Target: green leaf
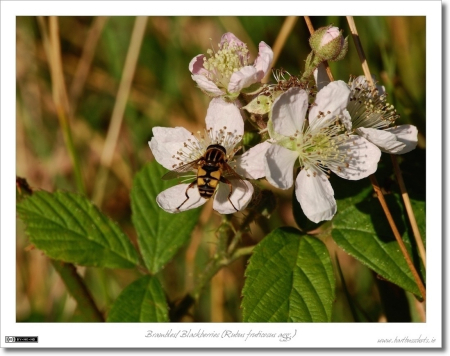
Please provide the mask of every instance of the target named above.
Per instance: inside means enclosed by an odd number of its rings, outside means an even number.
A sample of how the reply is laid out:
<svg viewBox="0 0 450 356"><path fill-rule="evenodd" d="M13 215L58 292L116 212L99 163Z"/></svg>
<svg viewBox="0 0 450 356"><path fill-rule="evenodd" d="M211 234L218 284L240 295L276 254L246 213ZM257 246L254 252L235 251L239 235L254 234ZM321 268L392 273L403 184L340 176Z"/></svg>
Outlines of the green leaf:
<svg viewBox="0 0 450 356"><path fill-rule="evenodd" d="M245 273L247 278L243 290L243 321L250 322L324 322L331 320L331 313L334 296L335 280L331 260L326 247L319 239L301 234L298 230L291 228L280 228L273 231L262 240L255 248Z"/></svg>
<svg viewBox="0 0 450 356"><path fill-rule="evenodd" d="M138 234L138 242L146 266L152 273L156 273L173 257L180 247L184 245L190 238L192 231L196 224L201 210L199 208L175 214L168 213L158 206L156 200L156 196L161 192L177 183L176 181L172 182L164 181L161 178L167 171L155 161L153 161L142 169L135 177L131 195L132 219Z"/></svg>
<svg viewBox="0 0 450 356"><path fill-rule="evenodd" d="M66 192L51 193L43 191L37 191L31 196L18 203L17 208L20 217L26 224L26 232L32 242L37 248L42 250L51 258L86 266L117 268L133 268L138 262L138 254L128 238L115 223L100 212L97 207L80 195Z"/></svg>
<svg viewBox="0 0 450 356"><path fill-rule="evenodd" d="M416 220L422 240L424 244L425 249L426 247L426 205L425 201L420 201L410 198L411 204Z"/></svg>
<svg viewBox="0 0 450 356"><path fill-rule="evenodd" d="M343 209L338 205L338 212L333 221L333 227L332 236L336 243L345 251L370 268L383 278L419 296L420 292L394 237L384 213L377 199L370 194L366 199L354 205L345 204ZM385 195L388 205L407 249L420 274L420 264L410 228L407 223L402 203L399 196L395 194ZM424 210L418 216L420 222L425 218L420 216L424 214ZM415 202L416 208L421 203Z"/></svg>
<svg viewBox="0 0 450 356"><path fill-rule="evenodd" d="M123 290L114 303L107 317L107 322L165 322L169 321L168 314L168 307L165 298L164 292L157 278L147 275L135 281Z"/></svg>

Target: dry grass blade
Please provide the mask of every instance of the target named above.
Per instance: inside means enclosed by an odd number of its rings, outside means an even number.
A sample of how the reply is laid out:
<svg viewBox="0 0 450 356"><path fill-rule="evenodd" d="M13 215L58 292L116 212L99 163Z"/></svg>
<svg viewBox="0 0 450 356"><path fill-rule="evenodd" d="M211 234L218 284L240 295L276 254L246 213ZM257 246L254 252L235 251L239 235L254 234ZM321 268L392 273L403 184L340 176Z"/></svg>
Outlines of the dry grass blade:
<svg viewBox="0 0 450 356"><path fill-rule="evenodd" d="M272 63L270 69L274 67L283 48L286 42L289 35L292 31L298 19L298 16L288 16L286 18L273 46L273 54L274 54ZM266 84L272 72L269 70L264 77L261 82Z"/></svg>
<svg viewBox="0 0 450 356"><path fill-rule="evenodd" d="M77 102L81 94L88 75L98 42L103 28L108 17L100 16L95 18L95 19L84 43L82 55L77 65L76 71L70 87L70 107L72 111L72 116L74 115L76 108Z"/></svg>
<svg viewBox="0 0 450 356"><path fill-rule="evenodd" d="M63 73L60 44L58 18L52 15L49 19L49 26L47 27L44 17L38 17L38 23L42 34L44 46L49 64L51 77L53 99L66 146L72 160L78 191L84 194L85 190L84 182L76 151L73 142L70 124L70 114L71 112Z"/></svg>
<svg viewBox="0 0 450 356"><path fill-rule="evenodd" d="M117 143L130 90L135 71L140 49L144 35L147 22L147 17L136 17L136 19L131 38L117 95L112 115L100 161L100 166L93 193L93 202L100 207L103 200L109 170Z"/></svg>

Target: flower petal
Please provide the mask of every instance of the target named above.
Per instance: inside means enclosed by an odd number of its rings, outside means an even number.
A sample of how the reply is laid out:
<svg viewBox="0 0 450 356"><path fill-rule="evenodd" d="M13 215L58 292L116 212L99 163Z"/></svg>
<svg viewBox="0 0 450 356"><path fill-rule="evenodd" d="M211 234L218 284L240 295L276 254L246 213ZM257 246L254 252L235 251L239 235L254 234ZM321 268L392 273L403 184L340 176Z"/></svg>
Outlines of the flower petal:
<svg viewBox="0 0 450 356"><path fill-rule="evenodd" d="M309 121L311 129L320 128L329 125L329 121L335 120L336 116L342 114L342 112L346 107L349 99L350 91L346 83L340 80L331 82L319 91L316 96L315 103L312 107L309 114Z"/></svg>
<svg viewBox="0 0 450 356"><path fill-rule="evenodd" d="M315 176L305 169L302 169L297 178L295 184L295 191L296 197L300 204L303 211L310 221L317 223L324 220L331 220L335 214L337 209L336 202L334 198L334 192L330 183L325 174L319 171Z"/></svg>
<svg viewBox="0 0 450 356"><path fill-rule="evenodd" d="M273 52L270 46L268 46L265 42L261 41L259 45L259 50L258 57L255 59L254 66L256 68L258 75L258 81L262 80L263 78L270 68L273 58Z"/></svg>
<svg viewBox="0 0 450 356"><path fill-rule="evenodd" d="M308 108L308 95L303 89L297 88L291 88L276 99L273 104L272 109L272 114L271 118L273 123L273 127L276 132L285 136L293 136L297 131L301 132L306 112Z"/></svg>
<svg viewBox="0 0 450 356"><path fill-rule="evenodd" d="M244 132L244 123L239 109L234 103L230 103L225 101L221 98L215 98L211 100L211 101L207 110L206 118L205 118L207 130L212 129L213 134L217 134L221 131L231 132L234 137L238 136L242 136Z"/></svg>
<svg viewBox="0 0 450 356"><path fill-rule="evenodd" d="M150 148L157 162L166 168L172 170L176 164L177 165L181 162L175 158L179 149L183 147L183 143L189 139L196 140L195 136L193 136L191 132L182 127L169 128L163 127L154 127L152 130L153 136L149 143Z"/></svg>
<svg viewBox="0 0 450 356"><path fill-rule="evenodd" d="M349 132L352 130L352 120L350 115L347 109L344 109L342 113L341 121L343 124L346 130Z"/></svg>
<svg viewBox="0 0 450 356"><path fill-rule="evenodd" d="M230 191L230 186L224 183L220 183L213 201L213 209L217 211L222 214L231 214L236 212L233 206L234 205L238 211L245 209L248 204L251 201L254 189L250 182L241 180L234 179L230 181L232 186L232 193L230 198L232 205L228 199Z"/></svg>
<svg viewBox="0 0 450 356"><path fill-rule="evenodd" d="M235 72L231 75L228 87L228 92L232 93L239 92L244 88L249 87L250 85L259 81L258 76L257 69L253 66L246 66Z"/></svg>
<svg viewBox="0 0 450 356"><path fill-rule="evenodd" d="M327 73L325 67L323 63L320 63L318 67L313 71L316 84L318 90L320 90L324 87L330 83L330 80Z"/></svg>
<svg viewBox="0 0 450 356"><path fill-rule="evenodd" d="M233 33L229 32L226 33L221 36L221 40L219 44L219 47L222 48L223 43L227 42L230 44L234 43L239 46L241 46L245 45L244 42L243 42L236 37Z"/></svg>
<svg viewBox="0 0 450 356"><path fill-rule="evenodd" d="M256 179L261 178L265 176L264 159L265 155L267 151L271 145L269 142L265 141L258 144L251 148L240 156L235 157L236 159L236 172L242 176L251 179Z"/></svg>
<svg viewBox="0 0 450 356"><path fill-rule="evenodd" d="M203 67L205 55L201 54L193 58L189 64L189 69L192 74L198 74L205 75L209 72Z"/></svg>
<svg viewBox="0 0 450 356"><path fill-rule="evenodd" d="M409 152L416 148L418 139L418 131L416 126L410 125L399 125L399 126L386 129L385 131L391 132L397 136L397 140L405 144L404 148L396 152L390 152L388 153L403 154Z"/></svg>
<svg viewBox="0 0 450 356"><path fill-rule="evenodd" d="M198 87L204 91L211 96L215 97L216 96L224 95L225 93L220 89L217 86L214 82L208 79L208 78L201 74L196 74L191 76L193 80L197 83Z"/></svg>
<svg viewBox="0 0 450 356"><path fill-rule="evenodd" d="M293 169L295 161L298 157L298 153L290 150L278 145L273 144L268 149L264 157L265 165L265 172L266 178L272 185L281 189L289 189L293 184Z"/></svg>
<svg viewBox="0 0 450 356"><path fill-rule="evenodd" d="M371 128L365 128L361 127L361 128L356 129L356 133L374 144L379 147L381 151L389 153L396 153L406 147L406 144L398 140L396 135L386 130L382 130Z"/></svg>
<svg viewBox="0 0 450 356"><path fill-rule="evenodd" d="M365 76L363 76L365 75L359 76L352 81L351 85L351 89L353 90L358 87L361 88L368 89L369 86ZM385 87L381 85L379 85L375 77L376 76L372 76L372 79L375 84L376 87L379 95L385 94Z"/></svg>
<svg viewBox="0 0 450 356"><path fill-rule="evenodd" d="M377 165L381 156L381 152L379 148L364 138L356 135L351 135L345 142L339 145L339 150L351 158L347 160L348 167L341 165L339 166L330 164L329 167L334 173L343 178L350 180L358 180L366 177L374 173L377 169Z"/></svg>
<svg viewBox="0 0 450 356"><path fill-rule="evenodd" d="M176 213L195 208L201 206L208 200L201 197L199 193L198 188L194 186L187 190L189 184L179 184L165 190L159 194L156 198L157 203L161 208L170 213ZM182 202L186 200L186 193L190 198L184 203ZM176 209L181 205L180 210Z"/></svg>

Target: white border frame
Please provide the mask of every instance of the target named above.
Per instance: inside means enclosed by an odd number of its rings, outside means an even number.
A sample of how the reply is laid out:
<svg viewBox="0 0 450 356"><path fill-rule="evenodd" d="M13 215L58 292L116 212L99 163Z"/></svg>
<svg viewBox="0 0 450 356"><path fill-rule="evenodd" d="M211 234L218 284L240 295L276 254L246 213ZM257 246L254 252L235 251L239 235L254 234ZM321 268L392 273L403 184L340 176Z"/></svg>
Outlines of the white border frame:
<svg viewBox="0 0 450 356"><path fill-rule="evenodd" d="M1 1L1 208L1 346L11 348L78 347L175 348L230 348L291 348L295 347L310 348L405 348L442 347L442 212L441 207L442 185L442 144L441 140L442 130L442 84L442 45L441 1L415 1L411 2L395 1L382 2L374 1L325 1L321 2L279 1L200 2L114 1L105 2L95 1L82 2L68 1L19 1L9 2ZM13 182L15 171L15 106L16 98L15 81L15 39L15 16L24 15L184 15L224 16L229 15L302 15L321 16L324 8L328 14L338 15L385 16L394 15L405 16L426 16L426 42L427 46L426 63L427 134L429 138L427 145L427 254L427 323L311 324L263 323L259 324L237 323L152 324L148 323L16 323L15 292L15 259L15 191ZM277 338L224 338L220 337L208 338L197 337L187 338L145 338L148 330L164 333L170 330L174 332L191 329L193 333L200 330L222 334L225 329L246 334L251 330L273 333L297 333L290 342L282 342ZM378 338L394 338L399 337L436 339L436 343L394 344L377 344ZM39 343L5 343L5 335L39 336Z"/></svg>

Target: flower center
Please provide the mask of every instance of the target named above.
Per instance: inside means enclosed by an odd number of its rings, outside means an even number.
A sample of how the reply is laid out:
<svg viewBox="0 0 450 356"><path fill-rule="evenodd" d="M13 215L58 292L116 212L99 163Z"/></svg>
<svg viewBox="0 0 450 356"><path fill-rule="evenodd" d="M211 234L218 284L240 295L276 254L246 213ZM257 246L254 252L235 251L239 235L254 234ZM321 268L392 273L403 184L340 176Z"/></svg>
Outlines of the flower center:
<svg viewBox="0 0 450 356"><path fill-rule="evenodd" d="M229 42L225 41L220 45L220 49L216 52L212 49L208 49L207 54L211 57L209 58L204 57L203 67L208 71L208 78L216 83L217 87L227 90L230 78L233 73L248 65L249 56L247 46L244 44L238 44L235 42Z"/></svg>
<svg viewBox="0 0 450 356"><path fill-rule="evenodd" d="M394 107L386 102L386 94L379 95L376 89L372 91L365 85L357 84L355 88L351 89L350 99L347 108L352 120L352 128L356 129L360 127L383 129L388 127L396 121L399 117Z"/></svg>
<svg viewBox="0 0 450 356"><path fill-rule="evenodd" d="M227 155L227 160L231 161L236 153L242 147L236 147L238 143L242 140L242 136L227 130L225 126L221 129L215 131L211 128L204 130L204 133L197 131L197 136L191 133L191 138L184 142L182 146L173 157L177 159L180 162L172 167L175 168L186 164L201 158L205 153L208 146L215 144L221 145L225 148Z"/></svg>
<svg viewBox="0 0 450 356"><path fill-rule="evenodd" d="M305 121L302 128L301 132L297 132L292 136L281 139L277 143L282 146L298 153L300 168L312 171L314 176L320 171L324 172L328 176L330 166L338 170L348 167L351 156L346 149L342 149L341 145L348 141L348 134L343 134L343 125L333 122L326 126L311 128Z"/></svg>

